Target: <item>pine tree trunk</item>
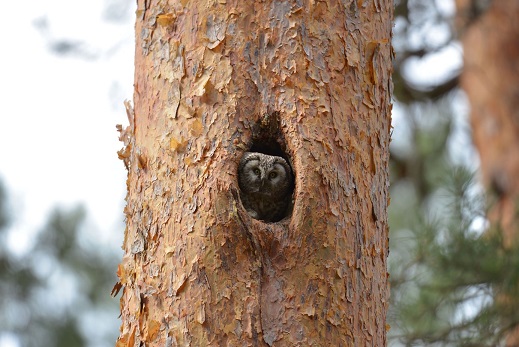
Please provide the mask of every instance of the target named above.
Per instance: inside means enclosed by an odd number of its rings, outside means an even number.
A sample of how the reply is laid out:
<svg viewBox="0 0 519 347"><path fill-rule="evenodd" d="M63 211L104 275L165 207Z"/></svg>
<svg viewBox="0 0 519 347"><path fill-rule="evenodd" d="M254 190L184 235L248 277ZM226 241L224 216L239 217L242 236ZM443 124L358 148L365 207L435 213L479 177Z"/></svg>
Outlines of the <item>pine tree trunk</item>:
<svg viewBox="0 0 519 347"><path fill-rule="evenodd" d="M124 244L125 255L118 271L123 291L121 300L122 324L117 346L294 346L385 346L386 338L388 228L387 221L391 91L391 37L392 1L384 0L369 2L349 1L138 1L134 112L129 108L130 126L121 133L127 147L119 153L128 167L127 225ZM283 220L268 224L250 217L240 200L236 169L243 153L252 149L286 156L296 174L292 205Z"/></svg>
<svg viewBox="0 0 519 347"><path fill-rule="evenodd" d="M482 176L492 202L489 217L493 222L501 226L504 242L507 247L517 242L517 216L519 196L519 36L519 2L515 0L500 0L491 2L489 9L484 9L479 17L474 17L474 4L483 2L464 0L457 0L460 25L466 28L463 36L464 68L461 78L461 84L468 97L471 109L471 121L474 142L480 154ZM515 328L515 332L509 335L506 346L519 346L519 329ZM517 298L514 298L512 307L517 304ZM510 299L501 298L507 302Z"/></svg>
<svg viewBox="0 0 519 347"><path fill-rule="evenodd" d="M498 208L501 212L493 211L505 228L506 233L512 232L511 223L515 213L515 200L519 195L519 123L519 71L517 63L519 59L519 24L517 20L519 13L519 2L514 0L493 1L489 8L468 27L463 37L464 57L464 69L461 80L462 86L468 96L471 107L471 121L474 141L480 154L483 177L486 186L501 199ZM467 13L466 7L461 7L463 2L459 0L459 14ZM513 240L517 236L506 234L506 240Z"/></svg>

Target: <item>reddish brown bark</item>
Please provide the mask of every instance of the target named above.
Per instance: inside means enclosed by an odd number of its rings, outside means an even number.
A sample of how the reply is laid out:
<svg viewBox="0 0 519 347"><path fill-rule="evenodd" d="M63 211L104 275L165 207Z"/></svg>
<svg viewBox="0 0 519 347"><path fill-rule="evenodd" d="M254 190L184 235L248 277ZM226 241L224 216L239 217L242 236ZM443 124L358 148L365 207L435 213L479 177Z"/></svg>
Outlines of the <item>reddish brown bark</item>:
<svg viewBox="0 0 519 347"><path fill-rule="evenodd" d="M138 1L134 113L130 126L122 133L127 147L120 153L129 167L124 257L118 271L124 290L121 300L122 323L118 346L207 346L322 346L385 345L388 286L386 266L388 251L388 229L387 222L390 113L391 31L392 3L387 0L369 2L355 1ZM289 158L296 175L293 211L279 223L263 223L248 216L239 199L236 168L242 154L253 146L276 145Z"/></svg>
<svg viewBox="0 0 519 347"><path fill-rule="evenodd" d="M519 44L519 2L515 0L497 0L492 2L490 6L480 17L472 18L470 9L471 1L465 0L458 0L459 23L467 29L463 30L464 68L461 78L461 84L469 99L471 110L471 120L474 142L479 152L484 183L491 195L497 197L497 201L492 205L489 216L492 221L502 227L505 245L509 246L518 239L516 226L519 196ZM507 344L509 346L519 346L519 329L515 333L510 335Z"/></svg>
<svg viewBox="0 0 519 347"><path fill-rule="evenodd" d="M519 2L512 0L494 1L488 10L471 25L467 29L463 37L464 55L464 69L461 80L462 87L467 93L471 107L471 120L474 141L480 154L483 177L486 186L497 192L501 197L499 218L502 223L509 226L514 213L515 200L519 194L519 123L519 70L517 62L519 61L519 23L517 19L519 14ZM515 239L516 235L507 235L507 239ZM512 229L505 226L505 230Z"/></svg>

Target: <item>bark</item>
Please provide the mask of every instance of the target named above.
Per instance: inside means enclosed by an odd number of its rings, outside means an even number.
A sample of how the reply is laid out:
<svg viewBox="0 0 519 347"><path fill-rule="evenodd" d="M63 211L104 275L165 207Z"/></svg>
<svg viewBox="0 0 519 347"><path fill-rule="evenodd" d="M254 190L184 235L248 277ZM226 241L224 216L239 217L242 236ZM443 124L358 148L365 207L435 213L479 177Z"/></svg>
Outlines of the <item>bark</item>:
<svg viewBox="0 0 519 347"><path fill-rule="evenodd" d="M519 120L519 23L517 19L519 15L519 2L515 0L498 0L491 2L489 8L475 17L473 2L466 0L458 0L459 24L465 26L463 38L464 60L464 68L461 78L461 85L468 97L471 108L471 121L474 142L480 154L483 181L491 196L495 197L488 215L491 221L501 226L504 242L507 247L517 242L517 228L514 222L517 218L519 191ZM514 333L510 335L507 342L508 346L519 346L519 330L516 328ZM510 306L510 298L503 298ZM517 297L512 301L517 304Z"/></svg>
<svg viewBox="0 0 519 347"><path fill-rule="evenodd" d="M123 292L121 303L122 326L117 346L355 346L385 346L386 338L388 228L387 224L391 81L391 1L181 1L138 0L136 31L135 111L128 107L130 126L120 132L126 146L119 154L128 166L127 226L123 248L125 253L118 271ZM278 223L265 223L251 218L240 203L236 168L243 153L250 149L284 155L290 162L296 176L292 210Z"/></svg>

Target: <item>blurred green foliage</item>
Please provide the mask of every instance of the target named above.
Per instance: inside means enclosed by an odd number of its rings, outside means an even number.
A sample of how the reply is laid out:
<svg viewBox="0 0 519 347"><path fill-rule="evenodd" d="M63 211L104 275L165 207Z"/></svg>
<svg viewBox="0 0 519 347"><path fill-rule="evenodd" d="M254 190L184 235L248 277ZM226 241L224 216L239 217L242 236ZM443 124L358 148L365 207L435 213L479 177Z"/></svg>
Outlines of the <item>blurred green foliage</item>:
<svg viewBox="0 0 519 347"><path fill-rule="evenodd" d="M119 257L115 251L102 247L89 239L91 230L85 225L85 210L81 207L76 207L69 210L58 208L51 213L46 224L37 234L37 239L31 248L22 254L16 254L8 247L9 225L11 221L5 189L0 185L0 294L0 337L8 338L17 345L25 347L53 346L58 347L90 347L113 346L117 337L119 308L117 299L110 297L110 291L116 281L115 271Z"/></svg>

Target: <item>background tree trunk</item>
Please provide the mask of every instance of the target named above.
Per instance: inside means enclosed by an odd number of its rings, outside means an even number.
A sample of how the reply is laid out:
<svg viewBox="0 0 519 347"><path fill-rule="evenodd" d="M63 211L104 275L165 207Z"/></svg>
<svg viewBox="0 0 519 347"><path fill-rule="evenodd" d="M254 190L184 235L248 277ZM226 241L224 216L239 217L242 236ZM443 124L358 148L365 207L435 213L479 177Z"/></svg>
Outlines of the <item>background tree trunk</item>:
<svg viewBox="0 0 519 347"><path fill-rule="evenodd" d="M457 0L460 25L467 28L463 35L464 69L461 78L461 85L467 94L471 108L471 120L474 142L479 152L484 183L488 191L497 199L492 204L489 214L490 221L500 224L505 245L509 246L517 241L517 218L519 191L519 56L519 2L514 0L491 1L489 9L480 9L475 5L485 3L480 1ZM515 327L515 332L509 335L506 346L519 346L519 330ZM514 298L512 307L514 310L518 300ZM480 16L473 11L481 10ZM507 302L512 298L503 299Z"/></svg>
<svg viewBox="0 0 519 347"><path fill-rule="evenodd" d="M390 131L392 1L384 0L370 2L346 1L138 1L136 33L135 113L129 107L130 125L121 135L127 147L119 153L128 166L127 226L124 244L125 255L118 271L124 290L121 300L122 324L117 346L203 346L322 346L385 345L388 286L386 266L388 251L388 163ZM280 223L265 223L251 218L244 209L238 195L237 166L242 154L251 148L286 156L296 175L293 209Z"/></svg>
<svg viewBox="0 0 519 347"><path fill-rule="evenodd" d="M517 19L519 12L519 2L513 0L492 2L489 8L468 27L463 37L464 57L464 69L460 83L468 96L471 107L471 120L474 141L480 154L483 177L486 187L497 193L500 201L493 213L496 214L494 220L499 220L505 228L505 240L509 242L518 236L509 234L512 230L510 223L514 217L516 200L519 195L519 127L519 70L517 66L519 59L519 23ZM465 5L463 1L459 0L459 15L467 14L469 4Z"/></svg>

